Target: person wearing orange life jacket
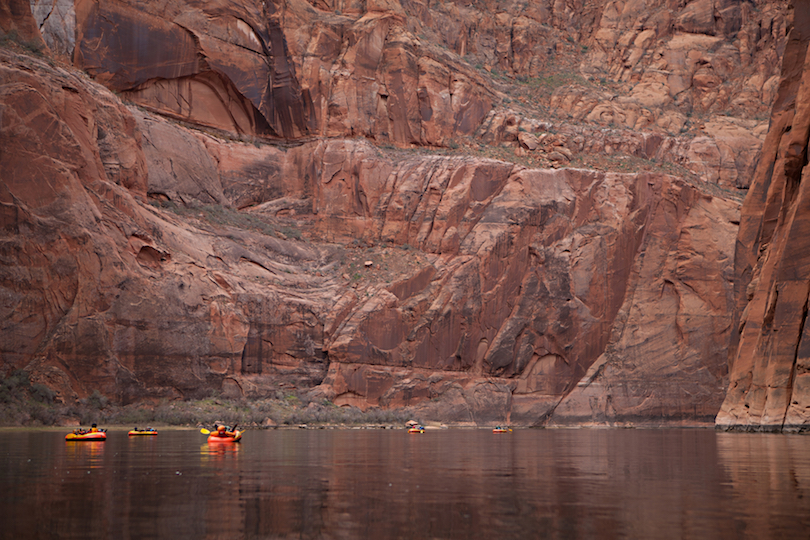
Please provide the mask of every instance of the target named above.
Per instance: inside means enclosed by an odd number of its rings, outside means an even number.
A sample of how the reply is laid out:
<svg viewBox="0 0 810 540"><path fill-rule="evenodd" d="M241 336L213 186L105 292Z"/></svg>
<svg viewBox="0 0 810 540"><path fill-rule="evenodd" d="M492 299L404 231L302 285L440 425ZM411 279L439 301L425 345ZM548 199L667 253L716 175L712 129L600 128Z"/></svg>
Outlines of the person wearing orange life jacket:
<svg viewBox="0 0 810 540"><path fill-rule="evenodd" d="M218 437L235 437L236 435L235 431L228 431L226 426L219 424L215 424L215 431L214 435Z"/></svg>
<svg viewBox="0 0 810 540"><path fill-rule="evenodd" d="M94 433L99 431L99 430L96 423L93 423L90 428L89 433Z"/></svg>

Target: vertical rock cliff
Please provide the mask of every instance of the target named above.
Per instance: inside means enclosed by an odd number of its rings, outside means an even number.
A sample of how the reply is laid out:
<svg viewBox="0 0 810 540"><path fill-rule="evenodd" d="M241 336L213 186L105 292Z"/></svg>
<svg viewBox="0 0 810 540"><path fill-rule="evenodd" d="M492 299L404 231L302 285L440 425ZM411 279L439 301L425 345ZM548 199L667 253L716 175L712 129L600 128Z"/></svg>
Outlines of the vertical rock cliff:
<svg viewBox="0 0 810 540"><path fill-rule="evenodd" d="M736 296L735 325L729 354L730 382L727 395L716 421L718 426L739 429L766 430L805 430L810 420L810 329L807 325L808 299L810 295L810 245L808 241L808 206L810 202L810 183L807 179L808 143L810 136L810 74L808 48L810 41L810 6L803 2L793 2L793 21L783 59L782 76L759 166L742 209L735 258L735 282Z"/></svg>

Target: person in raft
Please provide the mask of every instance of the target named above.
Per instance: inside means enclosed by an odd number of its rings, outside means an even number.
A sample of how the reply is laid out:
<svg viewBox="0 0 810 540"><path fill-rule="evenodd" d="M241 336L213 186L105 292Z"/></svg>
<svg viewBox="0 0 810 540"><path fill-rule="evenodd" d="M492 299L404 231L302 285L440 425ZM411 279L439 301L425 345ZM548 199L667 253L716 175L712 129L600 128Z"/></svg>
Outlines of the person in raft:
<svg viewBox="0 0 810 540"><path fill-rule="evenodd" d="M90 429L88 430L81 429L81 428L73 430L73 433L79 435L85 435L85 434L98 432L97 424L93 423Z"/></svg>
<svg viewBox="0 0 810 540"><path fill-rule="evenodd" d="M229 431L226 426L219 424L215 424L215 435L218 437L235 437L235 432Z"/></svg>

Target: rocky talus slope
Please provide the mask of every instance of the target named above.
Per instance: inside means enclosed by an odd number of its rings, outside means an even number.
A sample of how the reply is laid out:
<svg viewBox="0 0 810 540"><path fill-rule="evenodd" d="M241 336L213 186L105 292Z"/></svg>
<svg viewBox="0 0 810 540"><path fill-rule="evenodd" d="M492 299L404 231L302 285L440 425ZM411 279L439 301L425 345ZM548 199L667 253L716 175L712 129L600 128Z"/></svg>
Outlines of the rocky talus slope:
<svg viewBox="0 0 810 540"><path fill-rule="evenodd" d="M740 224L741 189L764 174L769 153L759 157L772 101L786 92L778 66L796 48L786 33L795 16L784 2L584 2L252 1L101 2L88 0L31 0L28 13L14 2L0 16L5 45L0 50L0 370L22 368L70 402L96 390L121 403L207 396L260 397L286 388L342 406L411 408L423 418L466 425L508 421L520 425L712 423L728 384L728 345L735 308L734 242Z"/></svg>

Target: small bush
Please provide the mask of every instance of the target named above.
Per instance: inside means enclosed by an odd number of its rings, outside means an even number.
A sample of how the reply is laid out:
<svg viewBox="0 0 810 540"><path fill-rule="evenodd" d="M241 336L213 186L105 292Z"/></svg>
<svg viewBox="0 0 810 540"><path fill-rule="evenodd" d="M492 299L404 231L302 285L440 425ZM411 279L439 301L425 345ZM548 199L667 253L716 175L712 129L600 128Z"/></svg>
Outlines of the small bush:
<svg viewBox="0 0 810 540"><path fill-rule="evenodd" d="M155 419L154 412L150 409L142 408L137 406L135 407L127 407L107 417L107 421L113 423L118 424L138 426L143 426L151 424Z"/></svg>
<svg viewBox="0 0 810 540"><path fill-rule="evenodd" d="M9 400L0 402L0 425L17 426L27 425L36 426L58 425L65 418L75 419L85 426L95 423L137 426L158 425L211 425L215 422L220 421L245 427L263 425L268 418L276 425L320 424L343 425L404 423L410 415L406 410L386 410L375 408L364 412L353 406L338 406L324 397L312 397L282 388L268 389L268 397L261 399L242 399L232 400L217 396L199 400L179 401L165 401L158 405L132 404L124 406L112 404L106 396L95 390L85 399L69 404L54 403L55 393L45 385L30 384L27 373L19 371L0 382L0 395Z"/></svg>
<svg viewBox="0 0 810 540"><path fill-rule="evenodd" d="M57 424L61 416L58 410L41 402L32 402L29 408L30 422L46 426L49 426Z"/></svg>
<svg viewBox="0 0 810 540"><path fill-rule="evenodd" d="M97 390L95 390L84 400L81 402L89 406L94 409L98 410L102 410L108 405L109 401L107 397L102 394Z"/></svg>
<svg viewBox="0 0 810 540"><path fill-rule="evenodd" d="M4 379L3 384L8 390L27 389L30 385L30 381L28 373L23 370L17 369L8 378Z"/></svg>
<svg viewBox="0 0 810 540"><path fill-rule="evenodd" d="M19 402L26 398L30 385L30 381L28 373L22 370L15 370L11 375L3 379L0 383L0 402L8 404Z"/></svg>
<svg viewBox="0 0 810 540"><path fill-rule="evenodd" d="M281 227L280 232L287 238L292 238L298 240L302 239L302 235L301 230L288 227Z"/></svg>
<svg viewBox="0 0 810 540"><path fill-rule="evenodd" d="M98 411L82 410L79 416L81 426L82 425L90 425L94 423L99 423L102 418Z"/></svg>
<svg viewBox="0 0 810 540"><path fill-rule="evenodd" d="M193 425L198 422L196 413L185 408L176 407L171 405L164 405L159 407L155 412L155 421L169 425Z"/></svg>
<svg viewBox="0 0 810 540"><path fill-rule="evenodd" d="M30 390L30 394L32 399L38 402L46 404L52 404L57 393L53 391L53 390L46 386L41 384L34 384Z"/></svg>

